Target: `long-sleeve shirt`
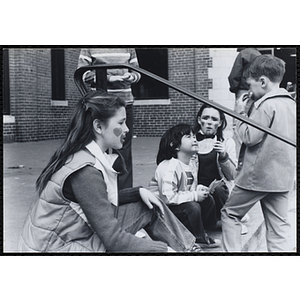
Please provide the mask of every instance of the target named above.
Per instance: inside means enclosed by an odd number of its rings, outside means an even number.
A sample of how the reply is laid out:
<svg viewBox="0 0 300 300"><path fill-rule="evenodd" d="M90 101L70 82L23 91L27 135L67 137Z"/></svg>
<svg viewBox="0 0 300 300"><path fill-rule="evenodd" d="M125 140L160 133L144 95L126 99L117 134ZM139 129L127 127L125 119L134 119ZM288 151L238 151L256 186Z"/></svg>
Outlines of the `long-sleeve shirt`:
<svg viewBox="0 0 300 300"><path fill-rule="evenodd" d="M79 204L93 229L99 237L105 246L106 250L112 252L120 252L124 251L131 252L164 252L168 249L165 243L148 239L141 239L129 233L122 229L117 219L114 215L115 213L114 207L108 200L106 185L103 175L99 170L91 166L86 166L67 178L64 188L64 195L69 199ZM121 191L119 195L119 205L121 205L132 202L141 201L139 194L139 188L132 188Z"/></svg>
<svg viewBox="0 0 300 300"><path fill-rule="evenodd" d="M170 160L165 160L160 163L157 168L154 176L150 181L148 189L168 205L176 205L192 201L197 201L197 194L196 190L197 186L197 174L195 169L193 170L187 165L186 165L179 160L175 158L171 158Z"/></svg>
<svg viewBox="0 0 300 300"><path fill-rule="evenodd" d="M91 48L89 49L81 49L78 62L78 67L100 64L127 64L138 67L139 66L137 57L135 49L131 48ZM129 71L134 78L134 83L138 82L142 76L137 72L123 68L120 69L107 69L107 92L110 94L115 95L125 100L127 104L132 104L134 99L131 88L131 84L124 82L120 81L110 82L109 79L112 76L119 75L123 75ZM91 87L95 87L95 77L93 74L94 80L91 82L87 82L91 84ZM89 71L83 74L83 80L86 81L87 74L92 71Z"/></svg>

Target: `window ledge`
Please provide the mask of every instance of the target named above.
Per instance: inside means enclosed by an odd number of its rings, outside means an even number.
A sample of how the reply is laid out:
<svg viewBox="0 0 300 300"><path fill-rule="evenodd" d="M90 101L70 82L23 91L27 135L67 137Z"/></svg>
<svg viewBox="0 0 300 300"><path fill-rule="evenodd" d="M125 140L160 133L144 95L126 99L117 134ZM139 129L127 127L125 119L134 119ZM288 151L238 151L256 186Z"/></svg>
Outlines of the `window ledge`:
<svg viewBox="0 0 300 300"><path fill-rule="evenodd" d="M134 106L152 105L169 105L171 104L171 100L169 99L146 99L148 100L144 99L146 100L135 100L134 102Z"/></svg>
<svg viewBox="0 0 300 300"><path fill-rule="evenodd" d="M51 106L68 106L68 101L66 100L51 100Z"/></svg>
<svg viewBox="0 0 300 300"><path fill-rule="evenodd" d="M15 116L8 115L4 115L3 118L3 123L6 124L11 123L15 123Z"/></svg>

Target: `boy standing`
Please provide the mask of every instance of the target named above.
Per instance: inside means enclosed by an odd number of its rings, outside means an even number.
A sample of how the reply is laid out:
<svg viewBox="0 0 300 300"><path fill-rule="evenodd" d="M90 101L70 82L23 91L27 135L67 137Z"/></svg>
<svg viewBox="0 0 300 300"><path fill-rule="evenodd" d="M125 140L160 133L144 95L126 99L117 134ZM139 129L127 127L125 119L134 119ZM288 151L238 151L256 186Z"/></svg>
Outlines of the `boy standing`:
<svg viewBox="0 0 300 300"><path fill-rule="evenodd" d="M288 209L288 196L294 182L296 161L295 149L286 143L243 122L237 120L236 130L243 143L241 148L234 188L227 202L222 210L222 223L223 249L230 252L242 250L241 237L240 233L241 229L240 219L260 200L266 226L267 250L273 252L291 250L288 245L290 230L290 225L287 221ZM281 81L285 72L285 63L279 58L269 55L262 55L255 58L245 71L244 75L253 99L255 101L249 113L249 118L258 123L275 131L292 140L296 140L296 103L286 90L279 87ZM244 93L238 100L236 111L246 117L245 108L247 101L243 101Z"/></svg>

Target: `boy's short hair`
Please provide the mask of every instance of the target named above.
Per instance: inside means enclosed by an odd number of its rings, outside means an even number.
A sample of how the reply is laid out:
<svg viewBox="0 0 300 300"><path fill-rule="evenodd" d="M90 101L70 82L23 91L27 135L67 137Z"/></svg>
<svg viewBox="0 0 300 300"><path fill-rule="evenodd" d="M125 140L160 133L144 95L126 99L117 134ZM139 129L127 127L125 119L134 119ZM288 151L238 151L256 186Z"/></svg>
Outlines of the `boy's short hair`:
<svg viewBox="0 0 300 300"><path fill-rule="evenodd" d="M265 76L269 78L271 82L280 83L282 80L285 73L285 62L279 58L272 55L266 54L258 56L245 68L243 76L246 79L250 77L256 80L258 80L261 76Z"/></svg>

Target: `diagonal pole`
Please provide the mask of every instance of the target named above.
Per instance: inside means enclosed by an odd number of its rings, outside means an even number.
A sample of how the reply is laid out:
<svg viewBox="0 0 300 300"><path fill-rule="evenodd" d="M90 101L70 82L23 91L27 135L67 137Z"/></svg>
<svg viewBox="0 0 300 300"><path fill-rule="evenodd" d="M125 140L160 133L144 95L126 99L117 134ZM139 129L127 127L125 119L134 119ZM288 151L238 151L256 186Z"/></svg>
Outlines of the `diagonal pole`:
<svg viewBox="0 0 300 300"><path fill-rule="evenodd" d="M85 66L77 69L74 74L74 81L82 95L86 94L87 90L82 80L82 76L86 71L90 70L118 68L125 68L133 70L138 72L162 83L190 97L194 99L209 105L212 107L222 111L227 114L254 127L255 128L261 130L282 141L292 146L297 147L296 142L285 137L273 131L269 128L263 126L255 122L248 118L244 117L236 112L210 100L204 98L200 96L193 92L187 90L165 79L141 68L133 66L126 64L102 64L104 65L99 65Z"/></svg>

